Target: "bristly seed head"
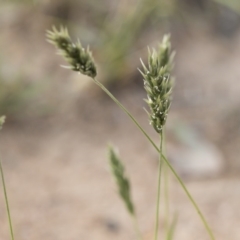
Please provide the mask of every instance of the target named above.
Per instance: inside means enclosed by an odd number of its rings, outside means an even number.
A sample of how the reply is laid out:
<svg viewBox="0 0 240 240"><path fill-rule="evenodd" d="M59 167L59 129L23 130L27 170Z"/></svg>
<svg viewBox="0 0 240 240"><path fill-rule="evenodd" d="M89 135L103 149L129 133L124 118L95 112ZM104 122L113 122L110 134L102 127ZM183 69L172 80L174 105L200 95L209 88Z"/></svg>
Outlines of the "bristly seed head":
<svg viewBox="0 0 240 240"><path fill-rule="evenodd" d="M109 146L109 161L112 172L115 179L118 187L119 193L128 211L131 215L134 215L135 214L134 205L132 201L130 187L130 183L127 177L126 178L125 170L123 164L120 160L118 156L112 146Z"/></svg>
<svg viewBox="0 0 240 240"><path fill-rule="evenodd" d="M68 33L68 32L67 28L62 27L61 26L59 31L54 26L52 30L53 31L47 31L47 41L54 45L55 45L58 50L58 54L62 55L70 65L69 68L75 71L81 72L83 74L89 76L93 78L96 77L97 73L96 67L93 59L92 54L89 49L90 48L85 49L82 47L80 41L78 41L75 45L72 41Z"/></svg>
<svg viewBox="0 0 240 240"><path fill-rule="evenodd" d="M147 49L149 53L148 58L148 69L140 58L143 68L143 72L139 70L143 77L144 87L147 93L147 98L145 100L149 106L150 110L149 116L150 118L150 123L158 133L162 133L161 132L166 121L172 98L171 96L172 94L173 79L171 76L171 71L173 67L173 62L174 54L171 50L170 35L165 35L159 47L159 51Z"/></svg>

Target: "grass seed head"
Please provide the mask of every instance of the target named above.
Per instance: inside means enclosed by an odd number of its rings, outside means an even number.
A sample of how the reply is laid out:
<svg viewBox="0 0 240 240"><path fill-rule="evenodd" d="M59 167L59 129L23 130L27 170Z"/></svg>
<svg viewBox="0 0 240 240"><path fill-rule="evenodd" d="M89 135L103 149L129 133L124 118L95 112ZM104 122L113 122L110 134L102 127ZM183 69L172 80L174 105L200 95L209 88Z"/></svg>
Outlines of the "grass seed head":
<svg viewBox="0 0 240 240"><path fill-rule="evenodd" d="M131 199L130 185L129 181L125 175L125 170L123 165L119 158L112 147L110 145L109 150L109 162L111 169L113 175L116 181L118 187L119 193L123 201L124 202L129 213L133 215L134 213L134 206Z"/></svg>
<svg viewBox="0 0 240 240"><path fill-rule="evenodd" d="M158 133L162 133L161 132L166 121L169 110L171 104L172 96L173 77L171 75L171 71L173 67L173 62L174 54L171 50L170 35L165 35L162 41L159 46L159 50L151 49L153 50L148 49L148 66L145 65L142 60L140 60L143 67L143 71L140 71L143 77L144 87L147 93L147 99L145 99L150 109L149 117L150 119L150 123Z"/></svg>
<svg viewBox="0 0 240 240"><path fill-rule="evenodd" d="M79 40L76 44L72 42L67 29L61 26L59 31L58 29L54 27L53 26L52 31L47 31L47 41L55 46L58 50L58 54L64 57L65 59L70 65L68 68L72 69L73 71L77 71L85 75L89 76L93 78L96 77L97 73L96 67L93 59L92 54L88 47L87 49L86 49L82 47L80 42Z"/></svg>

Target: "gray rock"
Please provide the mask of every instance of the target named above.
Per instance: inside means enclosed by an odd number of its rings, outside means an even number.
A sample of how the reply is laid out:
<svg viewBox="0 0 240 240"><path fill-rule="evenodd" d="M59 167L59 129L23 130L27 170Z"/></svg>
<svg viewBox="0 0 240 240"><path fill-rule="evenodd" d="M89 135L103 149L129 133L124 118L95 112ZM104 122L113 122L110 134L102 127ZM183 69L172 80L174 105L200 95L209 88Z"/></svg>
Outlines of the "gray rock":
<svg viewBox="0 0 240 240"><path fill-rule="evenodd" d="M182 127L181 126L181 130L176 132L176 139L175 143L168 143L168 156L173 165L179 173L180 175L193 178L198 178L215 177L223 172L224 165L223 156L220 150L214 144L200 136L197 132L190 128Z"/></svg>

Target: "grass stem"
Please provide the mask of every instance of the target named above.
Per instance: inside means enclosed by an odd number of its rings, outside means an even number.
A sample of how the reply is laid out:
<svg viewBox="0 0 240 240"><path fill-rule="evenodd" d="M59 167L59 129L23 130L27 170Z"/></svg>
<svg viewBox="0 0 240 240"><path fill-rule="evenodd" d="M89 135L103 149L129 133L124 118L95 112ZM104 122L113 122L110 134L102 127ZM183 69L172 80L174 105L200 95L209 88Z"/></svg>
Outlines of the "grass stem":
<svg viewBox="0 0 240 240"><path fill-rule="evenodd" d="M168 167L176 178L179 183L183 189L190 201L194 207L203 223L208 233L211 240L215 240L215 238L209 226L200 209L197 204L188 190L180 177L174 169L173 167L160 150L150 137L146 132L140 125L137 121L125 107L109 92L107 88L96 79L94 78L92 78L92 79L96 85L97 85L114 101L130 118L144 135L152 145L161 155L164 161L167 165Z"/></svg>
<svg viewBox="0 0 240 240"><path fill-rule="evenodd" d="M164 214L165 218L164 223L164 227L166 234L165 233L166 237L168 235L169 227L169 185L168 168L166 166L165 161L163 166L164 180L164 202L165 208L164 206L165 212Z"/></svg>
<svg viewBox="0 0 240 240"><path fill-rule="evenodd" d="M156 212L155 229L155 235L154 239L157 240L158 238L159 222L159 212L161 189L161 183L162 167L163 164L162 159L162 154L163 138L163 131L161 131L160 136L160 152L162 153L159 153L159 161L158 166L159 164L158 171L158 178L157 195Z"/></svg>
<svg viewBox="0 0 240 240"><path fill-rule="evenodd" d="M164 162L163 166L164 182L164 217L164 223L165 237L166 235L165 239L168 239L169 229L169 208L170 210L169 203L169 180L168 169L165 162ZM163 149L162 153L166 156L166 138L165 129L163 129Z"/></svg>
<svg viewBox="0 0 240 240"><path fill-rule="evenodd" d="M4 196L7 210L8 219L10 231L11 236L11 240L14 240L14 237L12 224L10 212L10 210L7 194L6 186L4 176L3 170L1 162L1 159L0 161L0 170L2 181L3 188L4 192Z"/></svg>

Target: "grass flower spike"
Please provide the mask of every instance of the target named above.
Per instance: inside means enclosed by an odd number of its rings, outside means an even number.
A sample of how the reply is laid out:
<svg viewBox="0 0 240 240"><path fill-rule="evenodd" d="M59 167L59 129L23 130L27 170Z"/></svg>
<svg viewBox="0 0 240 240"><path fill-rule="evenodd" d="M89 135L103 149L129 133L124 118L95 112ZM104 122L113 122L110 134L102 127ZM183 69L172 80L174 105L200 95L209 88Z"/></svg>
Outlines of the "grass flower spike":
<svg viewBox="0 0 240 240"><path fill-rule="evenodd" d="M134 206L131 199L130 186L129 181L126 177L125 174L125 170L123 165L112 147L110 145L109 150L109 160L112 173L116 181L119 191L119 193L125 204L129 213L133 215L134 215Z"/></svg>
<svg viewBox="0 0 240 240"><path fill-rule="evenodd" d="M95 64L91 53L88 47L87 50L82 47L80 41L78 41L75 45L72 41L68 33L67 29L62 27L58 31L54 26L52 31L47 31L47 39L51 44L55 45L58 50L59 55L62 55L70 65L70 66L67 67L73 70L73 71L77 71L85 75L89 76L93 78L97 75L97 72Z"/></svg>
<svg viewBox="0 0 240 240"><path fill-rule="evenodd" d="M173 83L173 79L171 76L172 64L174 53L171 53L170 35L165 35L161 44L160 43L159 52L154 49L151 52L149 49L148 64L148 69L145 65L141 60L143 67L143 71L144 72L140 71L144 79L144 87L147 93L147 97L146 101L149 106L150 110L149 116L150 118L150 123L159 134L162 130L167 118L168 113L171 103L171 96Z"/></svg>
<svg viewBox="0 0 240 240"><path fill-rule="evenodd" d="M125 169L123 164L116 153L112 146L109 146L108 152L109 156L109 164L113 175L117 184L118 188L119 194L124 202L128 212L131 215L133 223L138 240L142 240L142 238L137 221L134 204L133 204L131 196L131 192L130 183L125 173Z"/></svg>

